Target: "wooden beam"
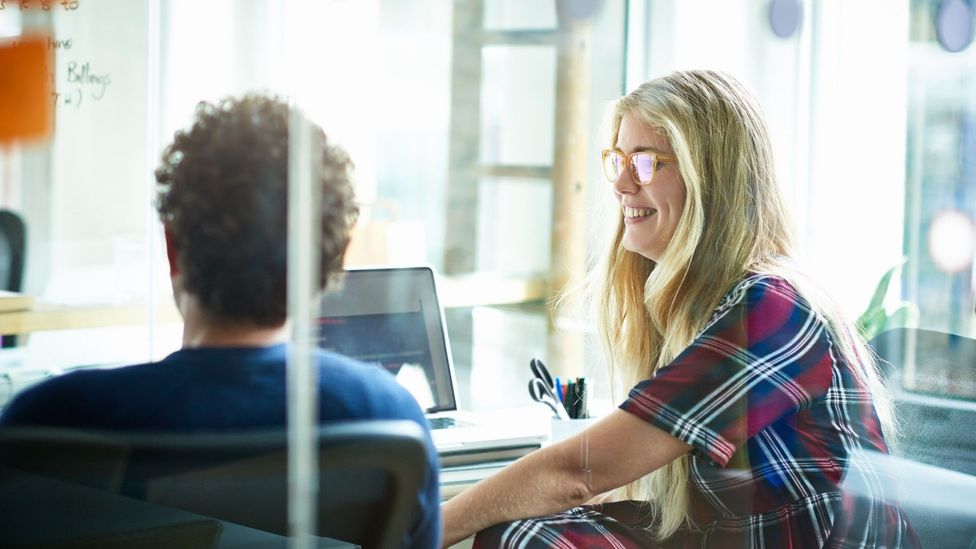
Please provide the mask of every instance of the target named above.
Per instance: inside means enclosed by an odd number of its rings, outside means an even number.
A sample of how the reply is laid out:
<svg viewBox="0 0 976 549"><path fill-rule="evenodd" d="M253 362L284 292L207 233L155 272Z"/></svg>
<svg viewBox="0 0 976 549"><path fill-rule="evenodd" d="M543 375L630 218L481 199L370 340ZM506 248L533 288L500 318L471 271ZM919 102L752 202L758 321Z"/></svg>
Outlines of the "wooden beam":
<svg viewBox="0 0 976 549"><path fill-rule="evenodd" d="M557 12L562 38L557 49L556 109L554 127L553 202L550 276L554 293L558 294L582 279L585 273L586 185L589 127L591 22L587 19L577 19L567 5L567 0L557 0ZM559 375L573 377L583 375L583 334L563 332L554 325L549 328L548 356ZM582 307L578 300L569 299L557 313L567 318L568 322L556 320L556 324L576 325L582 317Z"/></svg>
<svg viewBox="0 0 976 549"><path fill-rule="evenodd" d="M484 6L483 0L456 0L453 7L452 68L450 110L449 157L444 245L444 273L449 274L469 273L475 270L477 242L477 226L481 116L480 107L482 73L482 35Z"/></svg>

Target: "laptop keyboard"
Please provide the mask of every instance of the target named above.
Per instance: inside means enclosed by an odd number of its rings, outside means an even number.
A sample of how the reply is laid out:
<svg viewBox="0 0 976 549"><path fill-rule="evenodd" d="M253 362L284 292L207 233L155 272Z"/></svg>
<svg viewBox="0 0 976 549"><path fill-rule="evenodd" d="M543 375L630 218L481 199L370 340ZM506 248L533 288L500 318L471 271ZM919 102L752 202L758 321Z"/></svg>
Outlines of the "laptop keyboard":
<svg viewBox="0 0 976 549"><path fill-rule="evenodd" d="M432 430L472 426L473 424L469 422L460 421L450 417L438 417L434 418L427 418Z"/></svg>

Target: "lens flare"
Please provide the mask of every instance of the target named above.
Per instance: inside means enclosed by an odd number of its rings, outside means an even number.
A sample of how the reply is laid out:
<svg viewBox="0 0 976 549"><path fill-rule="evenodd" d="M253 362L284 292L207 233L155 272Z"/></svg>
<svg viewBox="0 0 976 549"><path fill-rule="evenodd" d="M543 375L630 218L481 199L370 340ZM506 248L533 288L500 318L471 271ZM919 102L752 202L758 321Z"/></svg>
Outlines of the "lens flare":
<svg viewBox="0 0 976 549"><path fill-rule="evenodd" d="M928 240L929 255L939 269L947 273L954 273L962 271L971 266L976 248L976 227L971 217L963 212L949 209L939 212L933 219L930 225Z"/></svg>

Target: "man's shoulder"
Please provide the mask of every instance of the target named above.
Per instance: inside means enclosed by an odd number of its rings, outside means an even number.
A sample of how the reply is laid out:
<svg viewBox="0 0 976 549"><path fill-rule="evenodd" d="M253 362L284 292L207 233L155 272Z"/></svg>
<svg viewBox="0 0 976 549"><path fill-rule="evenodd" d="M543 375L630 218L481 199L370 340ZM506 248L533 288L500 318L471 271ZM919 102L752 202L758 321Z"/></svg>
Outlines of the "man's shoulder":
<svg viewBox="0 0 976 549"><path fill-rule="evenodd" d="M132 373L139 372L144 365L136 365L123 368L92 368L73 371L50 378L22 391L10 402L6 405L0 418L0 424L47 423L60 424L68 418L62 417L66 411L71 410L73 414L86 407L84 400L98 400L92 392L104 391L120 377L130 377Z"/></svg>
<svg viewBox="0 0 976 549"><path fill-rule="evenodd" d="M382 368L379 364L367 363L342 355L328 351L321 350L317 353L320 372L326 380L330 380L337 384L363 384L369 386L375 386L379 389L388 390L394 387L400 387L391 373Z"/></svg>
<svg viewBox="0 0 976 549"><path fill-rule="evenodd" d="M148 375L155 370L153 363L146 363L115 367L90 367L74 370L51 377L25 390L18 396L23 397L31 395L57 394L66 395L83 389L97 387L104 387L124 378L128 380Z"/></svg>
<svg viewBox="0 0 976 549"><path fill-rule="evenodd" d="M348 408L356 410L356 417L391 418L401 418L419 421L423 420L423 414L416 401L404 387L399 384L394 376L380 365L367 363L326 351L319 353L321 398L336 399L347 404Z"/></svg>

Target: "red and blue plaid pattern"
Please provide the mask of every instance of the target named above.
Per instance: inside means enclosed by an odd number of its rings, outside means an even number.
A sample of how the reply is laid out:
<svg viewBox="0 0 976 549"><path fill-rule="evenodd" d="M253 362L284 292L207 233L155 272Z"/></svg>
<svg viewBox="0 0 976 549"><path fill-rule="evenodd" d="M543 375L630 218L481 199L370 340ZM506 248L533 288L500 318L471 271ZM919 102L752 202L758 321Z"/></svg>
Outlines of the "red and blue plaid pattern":
<svg viewBox="0 0 976 549"><path fill-rule="evenodd" d="M885 472L857 456L872 452L888 453L869 391L860 372L841 358L825 322L786 280L773 276L751 275L735 286L722 301L703 332L678 356L650 379L636 385L620 408L675 436L693 447L689 461L690 524L664 543L655 542L646 530L654 523L653 508L633 501L577 508L558 515L495 526L478 535L476 547L824 547L912 547L917 542L899 507L879 495L853 497L842 492L841 484L849 470L855 469L868 486L885 486Z"/></svg>

